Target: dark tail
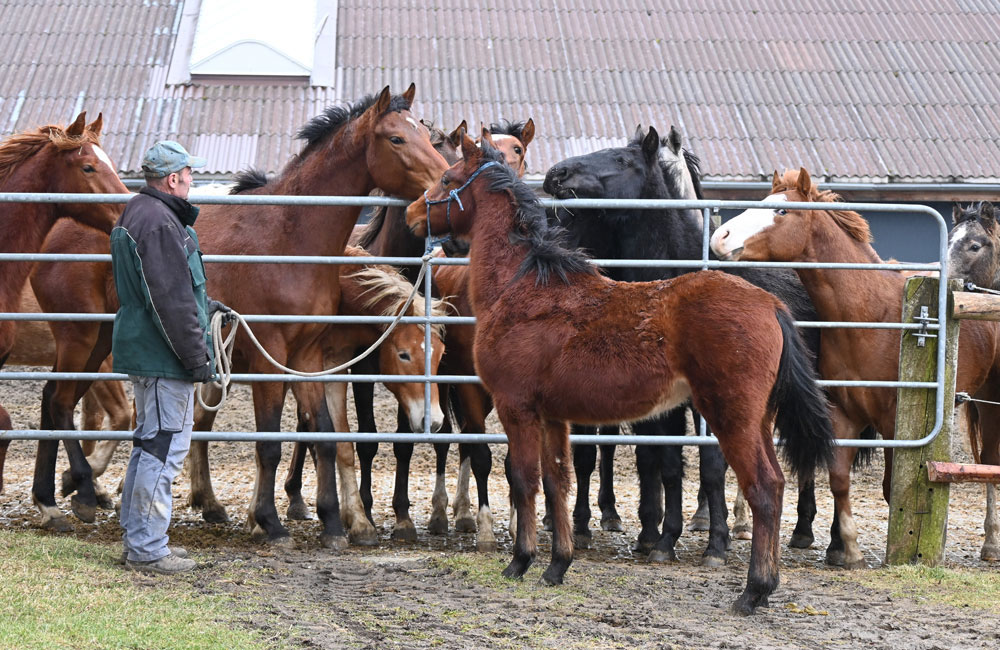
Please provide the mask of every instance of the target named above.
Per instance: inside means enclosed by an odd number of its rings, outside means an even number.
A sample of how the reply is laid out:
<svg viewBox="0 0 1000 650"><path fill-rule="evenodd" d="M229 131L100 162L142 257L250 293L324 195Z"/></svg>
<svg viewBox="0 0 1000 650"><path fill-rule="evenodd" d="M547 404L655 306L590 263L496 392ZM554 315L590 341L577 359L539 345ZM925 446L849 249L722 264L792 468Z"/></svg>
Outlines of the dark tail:
<svg viewBox="0 0 1000 650"><path fill-rule="evenodd" d="M812 360L804 345L788 311L783 307L775 311L783 334L783 345L777 377L768 404L776 413L776 425L783 455L795 475L811 476L819 466L829 466L833 456L833 432L829 414L829 406L823 391L816 383L817 378Z"/></svg>

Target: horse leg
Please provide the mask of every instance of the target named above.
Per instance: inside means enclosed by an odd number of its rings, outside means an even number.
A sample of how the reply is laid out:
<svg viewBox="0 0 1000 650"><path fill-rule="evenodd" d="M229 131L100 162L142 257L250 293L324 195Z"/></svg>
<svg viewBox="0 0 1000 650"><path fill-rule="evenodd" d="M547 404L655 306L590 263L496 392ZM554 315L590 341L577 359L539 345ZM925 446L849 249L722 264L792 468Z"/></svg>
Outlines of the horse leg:
<svg viewBox="0 0 1000 650"><path fill-rule="evenodd" d="M6 456L10 441L8 440L0 440L0 494L3 494L3 473ZM0 404L0 431L8 430L12 430L13 428L8 412Z"/></svg>
<svg viewBox="0 0 1000 650"><path fill-rule="evenodd" d="M1000 561L1000 520L997 513L996 484L986 484L986 510L984 522L985 539L981 552L981 560L986 561ZM981 463L993 465L1000 465L1000 429L997 425L996 408L992 405L976 404L984 416L980 418L982 429L982 442ZM988 415L991 409L995 415Z"/></svg>
<svg viewBox="0 0 1000 650"><path fill-rule="evenodd" d="M378 450L378 442L356 442L355 447L359 460L361 477L360 482L360 496L364 509L366 517L374 528L375 523L372 515L373 499L371 488L372 470L373 460ZM374 415L374 384L367 382L352 383L359 432L374 432L378 430Z"/></svg>
<svg viewBox="0 0 1000 650"><path fill-rule="evenodd" d="M456 489L453 504L453 515L455 519L455 527L457 532L476 532L476 522L471 512L471 501L469 497L470 483L472 472L472 459L467 444L459 444L459 455L460 463Z"/></svg>
<svg viewBox="0 0 1000 650"><path fill-rule="evenodd" d="M600 445L599 468L599 474L600 480L598 498L598 505L601 512L601 526L604 531L620 532L624 530L621 519L616 509L616 500L614 492L614 459L617 445L608 444ZM618 436L620 431L619 426L601 426L598 433L603 436Z"/></svg>
<svg viewBox="0 0 1000 650"><path fill-rule="evenodd" d="M826 563L835 566L843 566L848 569L865 568L867 564L862 555L857 541L858 531L852 515L850 499L850 469L857 451L854 447L837 447L835 451L835 459L830 471L830 485L835 504L835 521L836 535L831 529L831 542L826 554Z"/></svg>
<svg viewBox="0 0 1000 650"><path fill-rule="evenodd" d="M664 515L662 533L650 552L648 558L649 562L676 562L675 545L683 526L681 509L683 468L682 453L682 446L670 446L661 449L659 469L664 495Z"/></svg>
<svg viewBox="0 0 1000 650"><path fill-rule="evenodd" d="M799 475L798 483L797 522L788 546L795 548L809 548L814 542L812 526L817 511L815 499L815 474L811 475Z"/></svg>
<svg viewBox="0 0 1000 650"><path fill-rule="evenodd" d="M208 440L192 440L186 460L190 483L189 504L191 508L201 510L203 520L208 523L226 523L229 519L225 507L217 500L211 481L208 453ZM217 412L202 410L196 398L193 431L211 431ZM206 384L201 387L204 400L209 404L217 404L222 392L210 384Z"/></svg>
<svg viewBox="0 0 1000 650"><path fill-rule="evenodd" d="M703 485L700 483L697 495L697 506L696 511L688 523L688 530L693 531L706 531L710 530L710 516L708 498ZM697 434L700 430L701 416L697 411L693 411L694 421L694 427Z"/></svg>
<svg viewBox="0 0 1000 650"><path fill-rule="evenodd" d="M119 440L106 440L97 442L90 453L85 457L92 469L94 478L94 484L98 505L101 509L110 510L114 509L113 499L97 478L106 471L114 454L119 446ZM62 477L66 478L66 472Z"/></svg>
<svg viewBox="0 0 1000 650"><path fill-rule="evenodd" d="M541 447L542 424L530 410L508 408L501 402L496 402L496 410L508 438L507 472L510 488L510 493L516 512L516 531L512 560L502 573L505 578L521 578L534 560L537 550L536 496L539 488L539 463ZM570 555L573 549L569 546Z"/></svg>
<svg viewBox="0 0 1000 650"><path fill-rule="evenodd" d="M588 524L592 515L589 499L590 484L592 475L597 465L597 445L576 444L572 446L573 462L577 485L576 500L572 515L573 520L574 544L576 548L585 549L590 548L593 536ZM594 427L573 424L571 430L574 435L593 435L598 430Z"/></svg>
<svg viewBox="0 0 1000 650"><path fill-rule="evenodd" d="M633 550L642 553L650 553L656 546L669 557L673 552L673 546L682 529L682 515L680 511L682 467L680 457L675 448L669 449L661 445L651 446L636 445L636 461L639 477L640 492L639 503L640 533ZM686 414L684 409L676 409L653 420L633 423L632 428L637 435L684 435L686 430ZM673 513L663 507L668 502L677 506ZM663 533L658 529L661 519L664 524ZM664 535L672 536L672 541L663 539ZM664 492L668 485L673 492ZM672 516L673 520L666 519Z"/></svg>
<svg viewBox="0 0 1000 650"><path fill-rule="evenodd" d="M293 543L287 530L281 523L277 514L274 495L276 470L281 458L281 442L261 441L255 444L255 454L256 474L253 495L248 514L248 526L253 538L263 540L275 546L292 547ZM280 431L282 410L286 388L286 384L257 382L252 387L256 425L257 431Z"/></svg>
<svg viewBox="0 0 1000 650"><path fill-rule="evenodd" d="M449 524L447 511L448 503L445 475L447 458L450 445L446 443L435 443L433 447L435 452L435 486L432 495L432 510L431 517L428 523L428 533L436 535L447 535ZM468 502L468 480L466 477L465 490L465 497Z"/></svg>
<svg viewBox="0 0 1000 650"><path fill-rule="evenodd" d="M393 443L393 449L396 460L396 466L394 492L392 501L392 505L396 521L391 535L394 540L405 542L415 542L417 538L414 525L409 514L410 502L408 496L408 483L409 467L413 451L413 443Z"/></svg>
<svg viewBox="0 0 1000 650"><path fill-rule="evenodd" d="M302 484L302 478L305 460L310 443L295 442L293 446L292 454L284 483L284 488L288 502L286 510L286 518L290 520L311 520L311 514L304 500L301 492ZM297 432L305 431L305 424L300 420L297 426Z"/></svg>
<svg viewBox="0 0 1000 650"><path fill-rule="evenodd" d="M347 528L348 539L351 544L363 546L375 546L378 541L378 536L373 524L368 519L359 491L356 470L354 444L347 442L340 442L336 448L336 466L339 479L340 499L340 514L342 522ZM340 432L350 432L350 427L347 415L347 383L330 383L325 386L326 403L333 423L334 430Z"/></svg>
<svg viewBox="0 0 1000 650"><path fill-rule="evenodd" d="M39 440L37 450L32 489L32 499L41 516L40 527L62 533L72 531L72 526L57 506L55 500L55 469L58 450L58 440ZM56 428L50 409L50 405L58 383L49 381L44 385L42 401L41 428L51 430Z"/></svg>
<svg viewBox="0 0 1000 650"><path fill-rule="evenodd" d="M337 442L314 442L317 483L316 512L321 525L320 543L323 548L339 551L347 547L348 540L341 520L337 486ZM309 432L334 432L335 428L326 400L325 389L322 384L296 382L293 391L301 418ZM321 354L314 355L303 352L302 357L290 360L293 366L302 368L307 372L321 369L323 358ZM271 470L271 500L270 509L276 513L273 500L273 486L274 474ZM279 418L282 404L278 403L277 413Z"/></svg>
<svg viewBox="0 0 1000 650"><path fill-rule="evenodd" d="M661 447L647 445L635 445L636 465L639 482L639 496L638 513L641 529L631 551L642 554L648 554L661 536L659 527L664 515L663 505L664 501L663 486L660 477L660 468L663 463ZM634 427L639 423L633 423L633 430L637 432Z"/></svg>
<svg viewBox="0 0 1000 650"><path fill-rule="evenodd" d="M492 454L488 444L476 443L467 445L472 471L476 479L477 489L478 508L476 518L477 542L477 552L494 552L497 548L497 541L493 530L494 518L489 504L488 485L489 477L492 467Z"/></svg>
<svg viewBox="0 0 1000 650"><path fill-rule="evenodd" d="M553 533L551 561L541 577L542 584L553 585L562 584L565 573L572 561L574 551L571 525L567 503L570 479L568 463L570 459L569 423L548 421L544 425L543 435L546 436L542 447L547 451L542 456L543 482L548 485L547 493L551 494L553 522Z"/></svg>
<svg viewBox="0 0 1000 650"><path fill-rule="evenodd" d="M742 491L737 487L737 493L734 502L734 518L733 537L742 540L748 540L752 539L752 522L749 518L746 500Z"/></svg>
<svg viewBox="0 0 1000 650"><path fill-rule="evenodd" d="M709 539L701 561L702 566L718 567L725 564L726 554L730 539L727 521L728 515L725 496L725 475L727 467L720 449L713 446L701 446L700 451L700 492L704 491L709 507Z"/></svg>

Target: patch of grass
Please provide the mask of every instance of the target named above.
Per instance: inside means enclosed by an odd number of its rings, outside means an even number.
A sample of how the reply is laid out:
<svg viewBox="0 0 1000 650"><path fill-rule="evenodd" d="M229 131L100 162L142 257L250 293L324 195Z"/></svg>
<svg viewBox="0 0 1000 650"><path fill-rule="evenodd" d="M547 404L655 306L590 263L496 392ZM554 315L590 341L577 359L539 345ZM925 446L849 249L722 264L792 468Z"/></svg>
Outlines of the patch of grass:
<svg viewBox="0 0 1000 650"><path fill-rule="evenodd" d="M236 627L230 615L232 610L226 597L198 595L186 576L152 578L138 582L135 575L113 564L119 549L84 542L68 537L43 536L30 532L0 531L0 648L194 648L273 647L274 639L266 640L256 634Z"/></svg>
<svg viewBox="0 0 1000 650"><path fill-rule="evenodd" d="M887 567L871 571L857 572L835 576L837 580L855 582L874 588L888 591L894 598L898 597L938 602L953 606L1000 613L1000 573L971 569L935 567L926 567L919 564Z"/></svg>
<svg viewBox="0 0 1000 650"><path fill-rule="evenodd" d="M591 580L578 572L573 574L571 584L551 587L540 584L539 579L545 563L540 567L533 565L521 580L508 580L501 575L509 560L503 557L485 557L479 554L462 553L451 555L431 558L431 563L439 567L450 569L458 576L472 583L496 590L510 592L520 598L540 599L547 602L585 602L594 587Z"/></svg>

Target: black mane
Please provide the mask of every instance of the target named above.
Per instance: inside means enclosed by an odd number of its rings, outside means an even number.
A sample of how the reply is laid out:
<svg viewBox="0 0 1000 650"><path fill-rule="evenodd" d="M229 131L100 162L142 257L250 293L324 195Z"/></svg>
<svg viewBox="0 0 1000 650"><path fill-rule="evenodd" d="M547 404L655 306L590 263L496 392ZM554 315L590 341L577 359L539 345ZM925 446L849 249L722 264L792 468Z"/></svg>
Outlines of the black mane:
<svg viewBox="0 0 1000 650"><path fill-rule="evenodd" d="M546 285L552 275L556 275L566 284L570 283L569 275L575 273L598 274L597 268L589 262L589 257L579 249L567 249L563 242L563 229L549 224L546 213L534 192L516 176L516 172L507 165L502 153L485 143L482 147L483 159L500 163L481 172L490 182L489 191L494 192L510 192L513 196L517 209L514 222L515 226L510 235L510 242L515 245L524 244L529 249L516 277L520 278L535 270L537 274L536 284Z"/></svg>
<svg viewBox="0 0 1000 650"><path fill-rule="evenodd" d="M502 118L500 121L489 125L489 132L493 135L509 135L521 140L526 121L512 122Z"/></svg>
<svg viewBox="0 0 1000 650"><path fill-rule="evenodd" d="M331 106L312 119L298 131L295 138L306 140L306 149L316 145L330 135L337 131L349 122L358 117L366 110L375 104L378 98L378 94L370 94L352 104ZM387 112L409 110L411 104L401 95L392 95Z"/></svg>
<svg viewBox="0 0 1000 650"><path fill-rule="evenodd" d="M235 178L236 184L229 192L230 195L242 194L242 193L261 188L267 185L269 181L265 172L255 168L249 168L238 173Z"/></svg>
<svg viewBox="0 0 1000 650"><path fill-rule="evenodd" d="M372 211L368 222L362 228L360 232L360 236L356 244L358 247L370 250L372 245L378 236L384 224L389 206L375 206Z"/></svg>

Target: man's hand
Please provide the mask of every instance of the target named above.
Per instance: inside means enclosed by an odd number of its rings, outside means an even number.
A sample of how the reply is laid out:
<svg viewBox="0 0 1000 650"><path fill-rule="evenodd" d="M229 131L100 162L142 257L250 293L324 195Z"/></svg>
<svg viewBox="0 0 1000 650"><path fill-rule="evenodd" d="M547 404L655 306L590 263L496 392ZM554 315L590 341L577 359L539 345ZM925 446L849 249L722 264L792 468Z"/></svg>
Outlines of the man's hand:
<svg viewBox="0 0 1000 650"><path fill-rule="evenodd" d="M192 370L193 380L194 383L208 383L213 381L214 374L214 370L211 365L207 360L204 365L198 367Z"/></svg>
<svg viewBox="0 0 1000 650"><path fill-rule="evenodd" d="M231 308L219 301L209 298L208 305L209 318L211 319L217 311L223 313L222 324L224 326L236 320L236 317Z"/></svg>

